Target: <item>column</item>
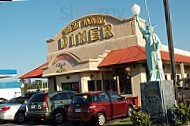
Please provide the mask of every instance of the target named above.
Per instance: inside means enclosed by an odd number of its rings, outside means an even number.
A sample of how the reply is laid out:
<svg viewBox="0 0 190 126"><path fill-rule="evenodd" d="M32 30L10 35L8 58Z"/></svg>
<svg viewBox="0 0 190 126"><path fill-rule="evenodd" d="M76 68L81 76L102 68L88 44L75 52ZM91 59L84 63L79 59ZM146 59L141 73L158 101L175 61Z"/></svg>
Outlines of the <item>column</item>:
<svg viewBox="0 0 190 126"><path fill-rule="evenodd" d="M81 79L80 85L81 93L88 92L88 80L90 80L90 75L88 74L82 74Z"/></svg>
<svg viewBox="0 0 190 126"><path fill-rule="evenodd" d="M143 82L147 82L146 71L145 65L144 67L142 64L137 64L134 66L132 66L131 75L132 91L134 97L136 97L138 94L138 99L139 97L138 102L139 106L141 106L141 96L140 83Z"/></svg>
<svg viewBox="0 0 190 126"><path fill-rule="evenodd" d="M184 78L185 78L185 72L184 67L184 63L180 63L180 67L181 77Z"/></svg>

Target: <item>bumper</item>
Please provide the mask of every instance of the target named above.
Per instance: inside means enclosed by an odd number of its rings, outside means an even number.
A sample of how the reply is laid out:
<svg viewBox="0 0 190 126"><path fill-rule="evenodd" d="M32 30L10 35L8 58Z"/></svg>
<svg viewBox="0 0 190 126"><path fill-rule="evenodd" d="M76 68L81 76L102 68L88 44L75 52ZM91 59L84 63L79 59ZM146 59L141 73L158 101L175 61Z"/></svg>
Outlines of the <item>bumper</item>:
<svg viewBox="0 0 190 126"><path fill-rule="evenodd" d="M67 113L67 119L70 121L89 121L97 117L98 114L96 112L88 113L74 113L71 112Z"/></svg>
<svg viewBox="0 0 190 126"><path fill-rule="evenodd" d="M47 120L52 119L52 117L50 113L26 113L26 118L30 120Z"/></svg>
<svg viewBox="0 0 190 126"><path fill-rule="evenodd" d="M6 112L0 112L0 120L14 120L12 113Z"/></svg>

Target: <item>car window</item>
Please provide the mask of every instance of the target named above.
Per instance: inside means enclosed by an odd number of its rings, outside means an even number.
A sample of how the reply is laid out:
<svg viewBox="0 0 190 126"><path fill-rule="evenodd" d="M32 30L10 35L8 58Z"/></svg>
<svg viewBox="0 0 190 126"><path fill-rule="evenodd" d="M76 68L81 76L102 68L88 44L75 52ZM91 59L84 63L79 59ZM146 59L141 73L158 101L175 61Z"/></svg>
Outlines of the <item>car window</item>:
<svg viewBox="0 0 190 126"><path fill-rule="evenodd" d="M46 95L47 94L35 94L30 98L29 102L43 102Z"/></svg>
<svg viewBox="0 0 190 126"><path fill-rule="evenodd" d="M96 94L92 96L92 102L100 102L99 98L99 94Z"/></svg>
<svg viewBox="0 0 190 126"><path fill-rule="evenodd" d="M78 96L74 96L72 100L72 103L75 104L81 104L88 103L92 101L92 97L89 95L76 95Z"/></svg>
<svg viewBox="0 0 190 126"><path fill-rule="evenodd" d="M76 93L74 92L68 92L68 94L70 98L74 96Z"/></svg>
<svg viewBox="0 0 190 126"><path fill-rule="evenodd" d="M106 93L101 93L99 94L100 100L101 102L108 101L110 101L110 99Z"/></svg>
<svg viewBox="0 0 190 126"><path fill-rule="evenodd" d="M60 93L55 95L49 100L64 100L69 99L67 95L67 93Z"/></svg>
<svg viewBox="0 0 190 126"><path fill-rule="evenodd" d="M110 96L113 101L121 99L121 96L113 92L109 92Z"/></svg>

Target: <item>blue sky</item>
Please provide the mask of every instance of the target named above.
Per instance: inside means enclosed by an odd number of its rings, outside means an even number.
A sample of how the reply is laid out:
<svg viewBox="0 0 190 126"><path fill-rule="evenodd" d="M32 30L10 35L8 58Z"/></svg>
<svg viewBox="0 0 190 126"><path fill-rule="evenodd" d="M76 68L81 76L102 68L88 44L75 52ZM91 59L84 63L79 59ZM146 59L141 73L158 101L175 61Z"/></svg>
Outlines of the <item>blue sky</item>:
<svg viewBox="0 0 190 126"><path fill-rule="evenodd" d="M27 0L29 1L9 2L0 2L0 55L1 59L0 65L0 69L17 69L18 73L17 76L5 79L1 79L0 81L12 81L17 80L17 78L21 76L46 62L47 50L46 39L54 37L64 26L73 20L84 15L98 13L110 14L121 18L125 18L133 16L131 11L131 7L136 3L141 6L141 12L140 17L147 20L146 10L145 9L144 0L78 0ZM189 40L190 32L190 23L189 25L190 17L190 12L189 10L190 0L169 0L170 7L170 11L172 16L172 24L174 47L177 48L190 51L190 38ZM162 0L147 0L148 7L150 12L151 22L158 26L155 30L155 32L160 38L163 44L167 45L167 36L165 24L164 9Z"/></svg>

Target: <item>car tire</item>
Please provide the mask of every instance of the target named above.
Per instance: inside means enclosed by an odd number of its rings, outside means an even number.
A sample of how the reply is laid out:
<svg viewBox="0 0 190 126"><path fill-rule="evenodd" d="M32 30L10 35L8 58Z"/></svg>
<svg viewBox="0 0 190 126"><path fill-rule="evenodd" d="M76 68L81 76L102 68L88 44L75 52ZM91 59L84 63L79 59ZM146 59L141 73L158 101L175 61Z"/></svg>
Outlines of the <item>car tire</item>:
<svg viewBox="0 0 190 126"><path fill-rule="evenodd" d="M98 113L97 121L96 125L97 123L97 126L104 126L106 121L106 119L105 114L101 113Z"/></svg>
<svg viewBox="0 0 190 126"><path fill-rule="evenodd" d="M64 113L60 110L58 110L54 112L53 117L56 124L59 124L63 122L64 120Z"/></svg>
<svg viewBox="0 0 190 126"><path fill-rule="evenodd" d="M15 121L17 123L21 123L25 121L25 113L23 112L17 112L15 116L14 122Z"/></svg>
<svg viewBox="0 0 190 126"><path fill-rule="evenodd" d="M131 117L132 116L132 112L133 108L130 106L128 106L127 111L127 117Z"/></svg>

